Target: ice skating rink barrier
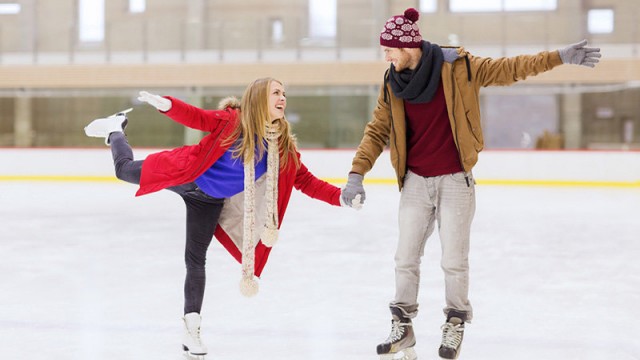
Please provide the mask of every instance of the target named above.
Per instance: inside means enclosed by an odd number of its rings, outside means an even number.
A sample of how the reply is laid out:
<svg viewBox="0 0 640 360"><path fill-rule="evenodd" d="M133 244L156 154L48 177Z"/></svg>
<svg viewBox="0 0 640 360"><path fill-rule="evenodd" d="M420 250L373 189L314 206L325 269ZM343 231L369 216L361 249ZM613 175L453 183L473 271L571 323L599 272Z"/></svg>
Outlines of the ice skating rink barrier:
<svg viewBox="0 0 640 360"><path fill-rule="evenodd" d="M640 151L539 151L517 150L485 150L480 155L479 162L473 170L478 185L570 186L640 187ZM114 175L109 147L84 149L36 149L4 148L0 149L0 181L33 181L104 182L117 181ZM329 150L301 149L302 161L318 177L337 184L345 182L355 150L351 149ZM380 184L395 185L395 177L389 158L389 152L385 151L377 161L372 171L365 176L365 184ZM134 149L135 159L142 159L151 153L162 149Z"/></svg>

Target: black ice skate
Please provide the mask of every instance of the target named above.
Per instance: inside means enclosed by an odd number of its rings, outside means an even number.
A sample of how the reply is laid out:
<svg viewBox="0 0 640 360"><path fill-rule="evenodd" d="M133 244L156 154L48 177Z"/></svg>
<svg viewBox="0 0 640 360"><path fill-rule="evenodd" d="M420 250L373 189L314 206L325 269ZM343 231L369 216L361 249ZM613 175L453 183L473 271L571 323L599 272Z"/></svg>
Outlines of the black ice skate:
<svg viewBox="0 0 640 360"><path fill-rule="evenodd" d="M391 307L392 319L391 323L392 327L391 332L386 340L377 346L377 352L380 356L380 360L414 360L418 358L413 348L416 342L411 319L405 316L399 308Z"/></svg>
<svg viewBox="0 0 640 360"><path fill-rule="evenodd" d="M463 322L464 314L459 317L454 315L460 315L450 313L447 321L441 328L443 332L442 335L442 342L439 351L439 356L444 359L457 359L460 352L460 348L462 343L464 331L464 320Z"/></svg>

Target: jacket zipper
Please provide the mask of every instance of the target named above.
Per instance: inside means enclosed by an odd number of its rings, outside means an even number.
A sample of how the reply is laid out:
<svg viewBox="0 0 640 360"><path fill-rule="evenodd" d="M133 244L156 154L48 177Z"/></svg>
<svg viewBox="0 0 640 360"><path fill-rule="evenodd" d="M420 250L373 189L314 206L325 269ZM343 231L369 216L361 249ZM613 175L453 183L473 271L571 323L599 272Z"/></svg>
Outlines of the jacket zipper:
<svg viewBox="0 0 640 360"><path fill-rule="evenodd" d="M461 152L459 142L457 128L458 124L456 120L455 113L455 99L456 101L455 92L455 79L454 68L455 60L450 67L452 67L451 71L452 91L452 112L453 122L455 125L455 129L451 129L453 130L456 141L456 145L458 152L460 164L465 174L465 180L468 188L470 184L469 178L464 168L464 164L461 156ZM470 71L468 74L468 79L470 76Z"/></svg>
<svg viewBox="0 0 640 360"><path fill-rule="evenodd" d="M397 145L397 138L395 132L395 125L393 115L391 102L391 98L389 94L387 86L388 82L388 77L390 72L390 68L385 74L384 83L383 82L384 90L384 98L385 102L389 105L391 131L394 139L395 139L394 144L395 150L398 155L397 160L396 158L395 168L399 170L399 151ZM404 174L400 175L402 183L403 185L404 179ZM399 182L400 187L404 187L400 184ZM406 158L406 153L405 156Z"/></svg>

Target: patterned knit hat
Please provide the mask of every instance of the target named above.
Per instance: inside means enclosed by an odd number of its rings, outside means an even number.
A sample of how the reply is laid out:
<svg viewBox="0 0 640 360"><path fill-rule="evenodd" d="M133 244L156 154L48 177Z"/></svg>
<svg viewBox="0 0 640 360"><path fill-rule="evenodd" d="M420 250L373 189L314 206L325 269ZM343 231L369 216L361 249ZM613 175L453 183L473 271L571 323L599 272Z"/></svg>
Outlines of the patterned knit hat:
<svg viewBox="0 0 640 360"><path fill-rule="evenodd" d="M380 45L395 48L420 48L422 41L418 26L415 22L419 19L419 12L413 8L409 8L404 12L404 16L399 15L389 18L381 32L380 39Z"/></svg>

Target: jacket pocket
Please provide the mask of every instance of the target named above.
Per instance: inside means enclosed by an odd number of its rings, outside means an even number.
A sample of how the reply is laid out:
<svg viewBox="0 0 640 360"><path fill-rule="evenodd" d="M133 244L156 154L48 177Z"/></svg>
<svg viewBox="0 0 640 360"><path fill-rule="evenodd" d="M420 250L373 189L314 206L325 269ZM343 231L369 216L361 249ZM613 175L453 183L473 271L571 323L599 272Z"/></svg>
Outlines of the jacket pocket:
<svg viewBox="0 0 640 360"><path fill-rule="evenodd" d="M460 102L458 105L463 109L461 109L464 114L464 121L466 122L466 130L468 138L467 140L473 140L473 145L476 151L481 151L484 146L484 141L482 131L478 94L474 92L473 88L469 87L460 87ZM460 124L460 126L464 126L465 124Z"/></svg>
<svg viewBox="0 0 640 360"><path fill-rule="evenodd" d="M466 111L466 120L469 131L475 141L474 148L475 146L476 151L481 151L484 146L484 142L481 123L480 116L476 112L472 111Z"/></svg>
<svg viewBox="0 0 640 360"><path fill-rule="evenodd" d="M161 153L158 158L155 166L153 172L157 174L176 175L181 174L191 167L192 167L201 148L197 146L185 146Z"/></svg>

